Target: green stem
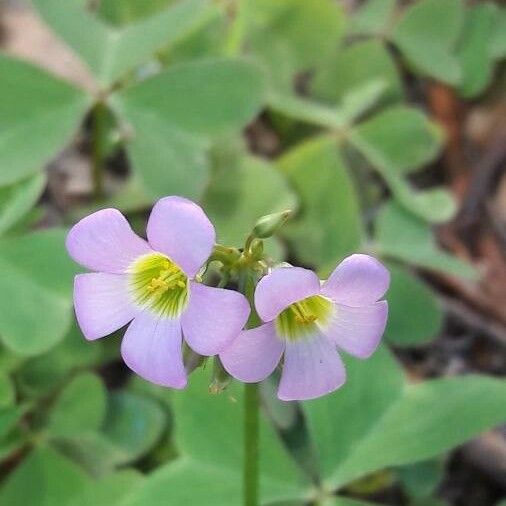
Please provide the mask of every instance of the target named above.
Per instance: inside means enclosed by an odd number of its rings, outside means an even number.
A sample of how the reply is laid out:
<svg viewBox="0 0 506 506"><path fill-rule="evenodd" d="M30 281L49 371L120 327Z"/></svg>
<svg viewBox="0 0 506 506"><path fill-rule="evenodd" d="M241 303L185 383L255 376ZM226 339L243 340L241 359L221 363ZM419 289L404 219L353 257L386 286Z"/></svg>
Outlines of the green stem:
<svg viewBox="0 0 506 506"><path fill-rule="evenodd" d="M102 199L104 195L103 180L103 174L105 154L106 117L107 111L105 104L102 102L97 102L92 111L92 131L91 135L92 165L92 174L94 195L97 200Z"/></svg>
<svg viewBox="0 0 506 506"><path fill-rule="evenodd" d="M258 506L259 460L259 397L258 384L254 383L245 383L244 388L244 453L243 480L244 506Z"/></svg>
<svg viewBox="0 0 506 506"><path fill-rule="evenodd" d="M243 490L244 506L258 506L259 472L259 398L258 383L244 384L244 437ZM239 275L239 289L246 297L250 303L251 309L250 317L247 324L247 328L253 328L259 324L259 319L254 306L255 274L248 269L244 269Z"/></svg>

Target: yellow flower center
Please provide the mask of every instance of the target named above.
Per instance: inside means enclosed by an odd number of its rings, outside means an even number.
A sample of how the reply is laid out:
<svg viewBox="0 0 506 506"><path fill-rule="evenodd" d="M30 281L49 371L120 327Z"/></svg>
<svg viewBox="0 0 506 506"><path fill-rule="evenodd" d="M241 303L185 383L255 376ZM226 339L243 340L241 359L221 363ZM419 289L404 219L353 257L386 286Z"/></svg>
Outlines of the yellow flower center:
<svg viewBox="0 0 506 506"><path fill-rule="evenodd" d="M135 301L138 305L151 310L161 316L169 318L175 318L181 315L187 305L189 297L188 278L178 265L166 256L160 253L151 253L140 257L133 262L129 269L129 285Z"/></svg>
<svg viewBox="0 0 506 506"><path fill-rule="evenodd" d="M278 316L275 321L276 330L279 336L290 341L296 341L315 332L319 327L324 326L329 323L332 313L333 306L331 300L319 295L315 295L292 304L283 310Z"/></svg>

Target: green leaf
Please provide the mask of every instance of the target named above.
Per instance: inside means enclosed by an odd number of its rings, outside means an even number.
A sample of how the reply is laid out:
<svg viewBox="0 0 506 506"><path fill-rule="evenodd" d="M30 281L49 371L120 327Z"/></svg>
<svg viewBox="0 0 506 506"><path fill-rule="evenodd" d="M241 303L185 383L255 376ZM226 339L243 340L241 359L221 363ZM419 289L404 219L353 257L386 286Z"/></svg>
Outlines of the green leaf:
<svg viewBox="0 0 506 506"><path fill-rule="evenodd" d="M376 420L374 426L361 441L357 441L353 451L341 465L335 476L337 483L344 483L355 477L390 466L416 462L436 456L503 422L506 418L506 384L503 380L476 375L434 380L406 387L401 397L391 404L381 418Z"/></svg>
<svg viewBox="0 0 506 506"><path fill-rule="evenodd" d="M497 9L495 5L489 3L485 3L470 7L466 10L465 17L465 22L463 32L465 35L461 40L457 54L461 65L462 73L462 78L459 84L459 91L465 97L472 97L481 93L487 86L492 78L493 62L491 47L491 43L494 33L493 28L496 21L497 13Z"/></svg>
<svg viewBox="0 0 506 506"><path fill-rule="evenodd" d="M128 506L165 506L169 504L180 505L184 504L214 506L237 506L241 501L241 478L239 472L232 472L227 468L211 465L185 457L159 468L145 480L144 484L139 487L128 502Z"/></svg>
<svg viewBox="0 0 506 506"><path fill-rule="evenodd" d="M46 184L46 178L44 173L39 173L25 179L17 183L0 187L0 235L17 223L31 208L38 200Z"/></svg>
<svg viewBox="0 0 506 506"><path fill-rule="evenodd" d="M445 190L437 188L426 191L414 191L403 176L408 173L421 168L434 159L441 149L442 137L440 130L418 110L402 106L397 106L386 110L351 130L348 139L352 144L382 176L389 186L398 202L421 218L431 222L444 222L452 217L457 207L451 195Z"/></svg>
<svg viewBox="0 0 506 506"><path fill-rule="evenodd" d="M0 54L0 94L2 98L0 105L0 165L2 169L0 173L0 185L9 185L21 180L41 169L70 139L78 127L89 101L85 94L70 85L51 76L29 64ZM32 188L31 196L37 192Z"/></svg>
<svg viewBox="0 0 506 506"><path fill-rule="evenodd" d="M263 90L262 77L257 68L241 60L208 60L174 66L169 70L124 91L113 98L113 103L120 115L130 123L131 138L127 145L127 150L132 161L134 170L153 196L159 196L169 193L176 193L192 198L199 198L208 180L208 175L205 152L208 143L205 138L241 128L253 117L261 103Z"/></svg>
<svg viewBox="0 0 506 506"><path fill-rule="evenodd" d="M16 427L11 431L4 437L0 438L0 461L8 459L15 453L20 451L29 441L29 437L26 432L22 430L18 427Z"/></svg>
<svg viewBox="0 0 506 506"><path fill-rule="evenodd" d="M389 312L388 321L385 333L385 337L390 343L401 346L411 346L426 343L436 336L442 326L443 315L434 295L423 283L403 269L389 265L391 276L391 284L386 296L389 303Z"/></svg>
<svg viewBox="0 0 506 506"><path fill-rule="evenodd" d="M0 307L8 307L9 311L0 311L0 336L4 344L11 350L23 355L39 354L47 350L63 339L72 322L71 305L72 280L76 270L64 249L65 231L56 229L33 233L23 237L5 238L0 241Z"/></svg>
<svg viewBox="0 0 506 506"><path fill-rule="evenodd" d="M166 413L160 406L158 402L148 397L142 397L133 393L121 391L110 395L104 418L105 407L100 409L95 420L87 420L81 429L73 434L69 433L67 437L55 440L56 445L62 453L78 463L94 477L102 477L110 473L116 468L137 460L147 454L160 439L166 427Z"/></svg>
<svg viewBox="0 0 506 506"><path fill-rule="evenodd" d="M235 505L241 502L241 466L243 449L242 440L243 415L242 398L243 385L234 382L222 395L212 395L208 393L209 376L201 370L192 374L189 388L183 392L175 392L173 406L176 423L176 444L183 457L174 463L170 463L160 468L146 480L128 506L178 504L205 504L210 506ZM260 430L260 491L262 503L271 501L303 497L307 492L307 483L286 452L274 431L262 418Z"/></svg>
<svg viewBox="0 0 506 506"><path fill-rule="evenodd" d="M174 42L194 28L206 16L206 2L202 0L184 0L154 15L130 24L123 28L115 28L106 24L86 9L82 2L68 1L63 4L58 0L31 0L43 18L60 37L81 56L102 84L108 86L140 64L145 62L159 50ZM86 30L81 29L85 24Z"/></svg>
<svg viewBox="0 0 506 506"><path fill-rule="evenodd" d="M81 332L74 322L62 342L53 347L45 353L28 359L22 365L16 373L17 383L25 396L36 397L47 394L59 385L64 383L72 372L80 368L91 367L98 364L102 360L104 342L97 342L92 344L84 339Z"/></svg>
<svg viewBox="0 0 506 506"><path fill-rule="evenodd" d="M115 468L125 460L125 456L122 450L118 448L100 432L92 432L89 431L80 433L77 437L56 439L52 441L53 446L64 455L75 462L91 476L97 479L102 478L114 472Z"/></svg>
<svg viewBox="0 0 506 506"><path fill-rule="evenodd" d="M337 496L328 500L328 506L372 506L377 505L377 502L373 503L355 499L344 497ZM326 506L327 502L322 505Z"/></svg>
<svg viewBox="0 0 506 506"><path fill-rule="evenodd" d="M99 16L109 23L119 26L125 25L153 15L158 13L173 3L173 0L144 0L140 2L137 0L102 0L99 5L97 12Z"/></svg>
<svg viewBox="0 0 506 506"><path fill-rule="evenodd" d="M230 20L226 10L222 5L214 3L209 9L209 12L204 23L185 37L176 43L162 59L162 63L175 64L198 59L209 58L216 58L228 53L226 51L227 37L231 28Z"/></svg>
<svg viewBox="0 0 506 506"><path fill-rule="evenodd" d="M388 32L389 26L393 19L396 5L396 0L367 0L354 14L351 20L350 33L357 35L365 35L384 36Z"/></svg>
<svg viewBox="0 0 506 506"><path fill-rule="evenodd" d="M395 197L395 200L405 208L420 218L431 223L443 223L451 219L455 214L457 207L455 200L450 192L442 188L437 188L420 191L412 189L404 179L392 174L387 174L385 177Z"/></svg>
<svg viewBox="0 0 506 506"><path fill-rule="evenodd" d="M506 54L506 8L499 8L497 11L489 48L491 56L495 59L505 58Z"/></svg>
<svg viewBox="0 0 506 506"><path fill-rule="evenodd" d="M92 373L83 373L75 378L64 388L51 412L48 427L49 434L53 437L62 438L77 436L84 432L99 430L103 422L106 410L106 390L100 378Z"/></svg>
<svg viewBox="0 0 506 506"><path fill-rule="evenodd" d="M117 464L123 464L134 461L146 454L159 440L167 423L165 413L156 401L127 392L119 392L111 395L106 417L102 429L103 434L123 455L115 459Z"/></svg>
<svg viewBox="0 0 506 506"><path fill-rule="evenodd" d="M196 199L201 195L208 181L207 143L182 131L170 124L168 119L147 111L139 109L132 109L124 112L125 116L133 130L131 137L126 144L127 152L137 179L152 200L168 194L177 194Z"/></svg>
<svg viewBox="0 0 506 506"><path fill-rule="evenodd" d="M329 486L337 488L365 475L387 467L406 464L431 458L502 422L506 417L506 385L503 381L482 376L469 376L429 381L416 385L405 385L400 369L386 349L380 349L366 363L351 359L347 363L348 380L343 388L331 394L311 402L304 403L304 410L308 420L310 431L319 451L322 476Z"/></svg>
<svg viewBox="0 0 506 506"><path fill-rule="evenodd" d="M360 150L373 166L379 169L382 173L391 171L397 174L405 174L417 169L433 160L439 152L442 140L441 133L434 124L430 122L424 114L416 109L403 106L396 106L386 110L354 128L351 134L352 143Z"/></svg>
<svg viewBox="0 0 506 506"><path fill-rule="evenodd" d="M402 483L403 488L411 498L426 498L432 495L436 488L443 478L445 474L445 466L442 459L433 459L431 460L423 461L401 467L396 469L396 473Z"/></svg>
<svg viewBox="0 0 506 506"><path fill-rule="evenodd" d="M314 0L309 3L304 0L278 0L274 2L267 0L244 0L241 13L244 25L244 46L261 61L269 71L272 87L279 91L288 91L293 89L293 79L296 73L307 70L313 70L326 60L343 35L345 18L342 7L331 0Z"/></svg>
<svg viewBox="0 0 506 506"><path fill-rule="evenodd" d="M346 119L339 109L329 107L316 101L304 98L288 93L283 93L271 92L268 97L268 104L271 109L288 117L304 122L332 129L338 129L344 127Z"/></svg>
<svg viewBox="0 0 506 506"><path fill-rule="evenodd" d="M203 198L203 206L217 230L217 235L219 243L234 245L242 245L258 219L267 214L295 208L295 198L282 174L271 164L258 158L248 157L242 157L231 165L225 164L215 167L213 178Z"/></svg>
<svg viewBox="0 0 506 506"><path fill-rule="evenodd" d="M318 450L321 477L335 484L335 480L330 480L342 464L353 451L358 442L365 438L395 399L401 396L404 382L401 369L388 351L382 346L368 361L346 360L347 372L347 380L344 386L337 391L324 397L302 404L307 419L309 430Z"/></svg>
<svg viewBox="0 0 506 506"><path fill-rule="evenodd" d="M11 506L20 506L29 505L46 506L65 505L71 500L80 494L83 489L90 483L90 479L73 463L53 450L41 447L31 453L7 478L0 490L0 503Z"/></svg>
<svg viewBox="0 0 506 506"><path fill-rule="evenodd" d="M151 113L163 118L171 125L190 134L213 135L229 132L243 127L253 118L261 104L263 91L263 78L257 67L241 60L214 59L177 65L135 86L128 88L115 97L115 102L121 111L127 113L132 110L140 110Z"/></svg>
<svg viewBox="0 0 506 506"><path fill-rule="evenodd" d="M143 480L142 474L132 469L126 469L114 473L91 483L82 490L76 497L69 501L68 506L122 506L133 493L141 484Z"/></svg>
<svg viewBox="0 0 506 506"><path fill-rule="evenodd" d="M383 102L396 100L402 97L403 93L401 82L394 62L389 52L380 41L374 40L357 42L339 51L328 58L326 64L321 66L312 83L312 90L317 97L335 103L343 100L346 95L373 82L382 81L386 87L382 96Z"/></svg>
<svg viewBox="0 0 506 506"><path fill-rule="evenodd" d="M461 0L422 0L409 7L393 30L392 39L412 65L423 73L449 84L457 84L461 76L460 67L453 51L461 33L464 15L464 8Z"/></svg>
<svg viewBox="0 0 506 506"><path fill-rule="evenodd" d="M472 279L476 279L476 273L471 265L439 249L435 242L431 229L426 223L402 209L392 201L384 207L377 218L375 236L379 253L384 256L389 257L414 265L442 272L446 274Z"/></svg>
<svg viewBox="0 0 506 506"><path fill-rule="evenodd" d="M10 407L13 403L15 399L15 393L14 386L9 376L6 372L0 370L0 410Z"/></svg>
<svg viewBox="0 0 506 506"><path fill-rule="evenodd" d="M13 407L4 408L0 409L0 438L5 438L12 430L26 411L25 406L11 406Z"/></svg>
<svg viewBox="0 0 506 506"><path fill-rule="evenodd" d="M278 164L298 195L300 202L299 214L284 227L283 233L293 248L296 255L301 262L318 267L319 272L323 277L331 272L340 259L359 248L362 235L359 206L353 185L335 142L332 138L322 137L307 141L286 154L280 159Z"/></svg>

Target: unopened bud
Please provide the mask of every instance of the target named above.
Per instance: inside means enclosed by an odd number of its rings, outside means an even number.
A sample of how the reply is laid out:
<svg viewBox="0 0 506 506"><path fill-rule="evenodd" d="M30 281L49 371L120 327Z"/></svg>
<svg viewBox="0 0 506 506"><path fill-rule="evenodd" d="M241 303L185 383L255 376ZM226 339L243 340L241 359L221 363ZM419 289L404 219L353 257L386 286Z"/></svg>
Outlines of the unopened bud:
<svg viewBox="0 0 506 506"><path fill-rule="evenodd" d="M285 211L277 213L266 215L260 218L256 223L251 234L257 238L263 239L271 237L287 220L291 214L292 210L285 210Z"/></svg>

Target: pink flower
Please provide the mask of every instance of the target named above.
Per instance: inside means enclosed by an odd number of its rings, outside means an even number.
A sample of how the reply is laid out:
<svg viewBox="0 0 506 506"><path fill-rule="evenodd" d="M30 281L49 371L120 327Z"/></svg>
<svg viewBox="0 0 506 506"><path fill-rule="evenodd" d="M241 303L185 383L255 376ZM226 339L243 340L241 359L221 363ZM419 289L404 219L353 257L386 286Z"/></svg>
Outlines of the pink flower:
<svg viewBox="0 0 506 506"><path fill-rule="evenodd" d="M74 287L74 303L77 320L86 339L93 340L103 337L130 323L122 342L121 351L124 361L133 371L153 383L174 388L185 388L188 377L183 364L182 349L183 335L187 344L199 354L209 356L217 354L235 339L249 317L249 304L243 295L233 291L205 286L193 279L212 252L215 241L215 229L201 208L191 201L178 197L167 197L158 201L152 210L147 227L147 242L134 233L124 216L117 209L103 209L81 220L69 232L66 244L70 256L81 265L96 272L76 275Z"/></svg>
<svg viewBox="0 0 506 506"><path fill-rule="evenodd" d="M368 358L377 348L386 325L388 310L387 301L380 301L389 286L389 273L382 264L370 256L356 254L347 258L336 268L327 281L322 284L314 272L298 267L277 268L259 281L255 294L255 305L259 316L265 323L256 328L241 332L238 338L219 355L227 372L242 382L259 382L271 374L284 354L284 361L278 395L281 400L302 400L316 398L331 392L342 386L346 378L345 369L337 350L342 350L361 359Z"/></svg>

